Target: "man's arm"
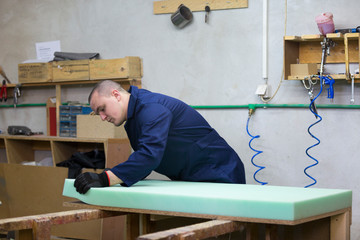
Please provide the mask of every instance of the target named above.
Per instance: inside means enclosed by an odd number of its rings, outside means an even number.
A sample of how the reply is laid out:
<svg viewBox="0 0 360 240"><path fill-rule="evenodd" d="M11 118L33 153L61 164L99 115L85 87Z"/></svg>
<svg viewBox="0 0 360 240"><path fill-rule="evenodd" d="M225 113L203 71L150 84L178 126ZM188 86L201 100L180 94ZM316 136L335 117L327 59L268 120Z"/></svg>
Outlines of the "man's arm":
<svg viewBox="0 0 360 240"><path fill-rule="evenodd" d="M107 175L108 175L109 183L110 186L117 184L120 184L124 182L119 178L112 172L110 171L106 171Z"/></svg>

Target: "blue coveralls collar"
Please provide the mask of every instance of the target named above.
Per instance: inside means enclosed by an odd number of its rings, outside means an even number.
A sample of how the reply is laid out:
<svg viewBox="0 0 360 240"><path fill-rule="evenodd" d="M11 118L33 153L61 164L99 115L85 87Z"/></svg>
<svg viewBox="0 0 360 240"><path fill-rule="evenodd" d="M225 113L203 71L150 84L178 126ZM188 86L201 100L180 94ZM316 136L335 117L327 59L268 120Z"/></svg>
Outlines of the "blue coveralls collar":
<svg viewBox="0 0 360 240"><path fill-rule="evenodd" d="M128 106L127 119L129 119L133 118L135 110L136 103L138 95L138 88L135 86L130 86L130 88L128 92L131 94L129 100Z"/></svg>

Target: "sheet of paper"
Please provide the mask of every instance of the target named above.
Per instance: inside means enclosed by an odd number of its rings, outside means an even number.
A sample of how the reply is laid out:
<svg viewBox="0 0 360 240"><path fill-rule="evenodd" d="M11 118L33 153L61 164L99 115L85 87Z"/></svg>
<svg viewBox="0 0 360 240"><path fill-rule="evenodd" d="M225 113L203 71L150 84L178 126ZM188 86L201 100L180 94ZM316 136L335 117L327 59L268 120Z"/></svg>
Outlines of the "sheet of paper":
<svg viewBox="0 0 360 240"><path fill-rule="evenodd" d="M42 42L36 43L36 47L37 59L40 60L50 61L54 59L54 52L59 51L61 51L60 42L59 40L55 40L57 41Z"/></svg>

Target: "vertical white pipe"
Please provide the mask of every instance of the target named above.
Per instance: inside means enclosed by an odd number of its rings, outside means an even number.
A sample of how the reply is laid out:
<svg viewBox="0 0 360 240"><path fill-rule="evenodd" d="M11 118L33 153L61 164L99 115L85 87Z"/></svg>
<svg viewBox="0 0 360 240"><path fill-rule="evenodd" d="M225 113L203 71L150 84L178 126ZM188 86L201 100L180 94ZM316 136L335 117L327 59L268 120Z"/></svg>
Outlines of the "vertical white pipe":
<svg viewBox="0 0 360 240"><path fill-rule="evenodd" d="M263 62L263 77L266 82L267 82L268 76L268 0L263 0Z"/></svg>

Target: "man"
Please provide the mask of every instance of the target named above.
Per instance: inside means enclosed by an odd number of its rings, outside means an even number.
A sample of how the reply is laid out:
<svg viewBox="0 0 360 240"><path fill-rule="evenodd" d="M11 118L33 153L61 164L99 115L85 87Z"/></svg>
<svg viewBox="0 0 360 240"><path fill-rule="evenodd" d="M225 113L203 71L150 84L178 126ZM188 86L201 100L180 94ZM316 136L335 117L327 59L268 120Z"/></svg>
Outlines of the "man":
<svg viewBox="0 0 360 240"><path fill-rule="evenodd" d="M181 101L174 98L131 86L129 92L125 91L118 83L107 80L97 84L89 95L89 102L93 111L100 116L103 121L107 121L119 126L125 122L125 128L134 152L129 156L128 160L100 174L92 173L83 173L77 177L74 184L77 191L84 194L92 187L105 187L120 183L124 186L130 186L147 177L153 170L168 177L172 180L235 183L245 183L245 173L243 164L237 154L226 142L207 122L198 112Z"/></svg>

